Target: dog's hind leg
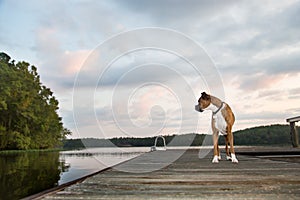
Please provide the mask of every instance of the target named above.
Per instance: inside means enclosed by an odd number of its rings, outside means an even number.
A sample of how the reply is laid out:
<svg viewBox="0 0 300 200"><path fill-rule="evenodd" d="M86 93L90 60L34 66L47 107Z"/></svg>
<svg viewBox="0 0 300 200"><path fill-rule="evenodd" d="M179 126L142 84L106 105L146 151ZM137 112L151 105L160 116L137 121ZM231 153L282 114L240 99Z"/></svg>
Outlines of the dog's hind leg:
<svg viewBox="0 0 300 200"><path fill-rule="evenodd" d="M225 143L226 157L227 160L231 160L231 158L228 146L229 146L229 142L228 137L227 135L224 135L225 139Z"/></svg>
<svg viewBox="0 0 300 200"><path fill-rule="evenodd" d="M217 145L217 150L218 154L217 152L218 158L218 160L221 160L221 156L219 148L219 145Z"/></svg>

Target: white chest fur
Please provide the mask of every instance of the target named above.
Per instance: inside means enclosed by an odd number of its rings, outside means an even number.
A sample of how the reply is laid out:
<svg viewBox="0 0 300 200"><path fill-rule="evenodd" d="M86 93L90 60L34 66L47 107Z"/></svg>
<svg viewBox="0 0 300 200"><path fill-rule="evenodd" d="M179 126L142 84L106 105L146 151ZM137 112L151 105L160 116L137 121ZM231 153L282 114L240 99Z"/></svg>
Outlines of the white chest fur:
<svg viewBox="0 0 300 200"><path fill-rule="evenodd" d="M213 116L213 120L215 128L222 134L224 135L228 135L227 134L226 130L227 124L224 117L221 112L221 111L219 112L214 115Z"/></svg>
<svg viewBox="0 0 300 200"><path fill-rule="evenodd" d="M211 104L205 109L207 110L211 110L217 114L213 114L212 118L214 127L222 134L225 135L227 135L226 128L227 128L227 124L223 115L222 114L222 110L224 109L225 105L222 105L222 107L217 113L216 111L218 110L218 107L212 104Z"/></svg>

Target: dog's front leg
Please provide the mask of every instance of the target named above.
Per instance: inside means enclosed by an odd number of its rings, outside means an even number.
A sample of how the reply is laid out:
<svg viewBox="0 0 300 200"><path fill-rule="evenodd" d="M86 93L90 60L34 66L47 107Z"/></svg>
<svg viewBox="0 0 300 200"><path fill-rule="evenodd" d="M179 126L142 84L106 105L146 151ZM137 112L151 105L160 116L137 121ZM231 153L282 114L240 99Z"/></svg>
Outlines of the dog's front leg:
<svg viewBox="0 0 300 200"><path fill-rule="evenodd" d="M220 154L218 146L218 132L217 130L213 130L213 136L214 152L214 156L212 162L213 163L217 163L219 162L219 158Z"/></svg>

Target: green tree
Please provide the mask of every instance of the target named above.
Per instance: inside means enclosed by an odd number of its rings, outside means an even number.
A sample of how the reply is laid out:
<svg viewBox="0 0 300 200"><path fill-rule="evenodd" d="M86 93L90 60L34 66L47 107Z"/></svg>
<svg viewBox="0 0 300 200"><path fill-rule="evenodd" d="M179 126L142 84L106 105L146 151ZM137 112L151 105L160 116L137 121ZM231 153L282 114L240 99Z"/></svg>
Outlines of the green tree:
<svg viewBox="0 0 300 200"><path fill-rule="evenodd" d="M31 148L40 149L51 148L56 147L59 142L64 138L66 134L63 127L62 120L57 113L59 108L59 104L50 88L48 88L40 83L40 77L37 72L37 68L26 62L21 62L15 63L6 53L0 53L0 149L27 149Z"/></svg>

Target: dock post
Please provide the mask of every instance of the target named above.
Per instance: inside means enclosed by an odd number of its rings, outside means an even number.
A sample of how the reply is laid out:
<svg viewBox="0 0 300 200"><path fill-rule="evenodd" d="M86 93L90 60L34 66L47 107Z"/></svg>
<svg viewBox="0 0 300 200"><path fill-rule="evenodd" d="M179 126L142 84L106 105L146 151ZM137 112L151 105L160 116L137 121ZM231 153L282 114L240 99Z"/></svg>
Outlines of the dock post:
<svg viewBox="0 0 300 200"><path fill-rule="evenodd" d="M298 133L297 130L295 122L290 122L290 126L291 130L290 135L291 133L291 138L293 147L299 147Z"/></svg>
<svg viewBox="0 0 300 200"><path fill-rule="evenodd" d="M290 123L290 133L293 147L296 148L300 147L299 146L298 131L297 132L296 122L300 121L300 116L296 117L295 117L287 119L286 121Z"/></svg>

